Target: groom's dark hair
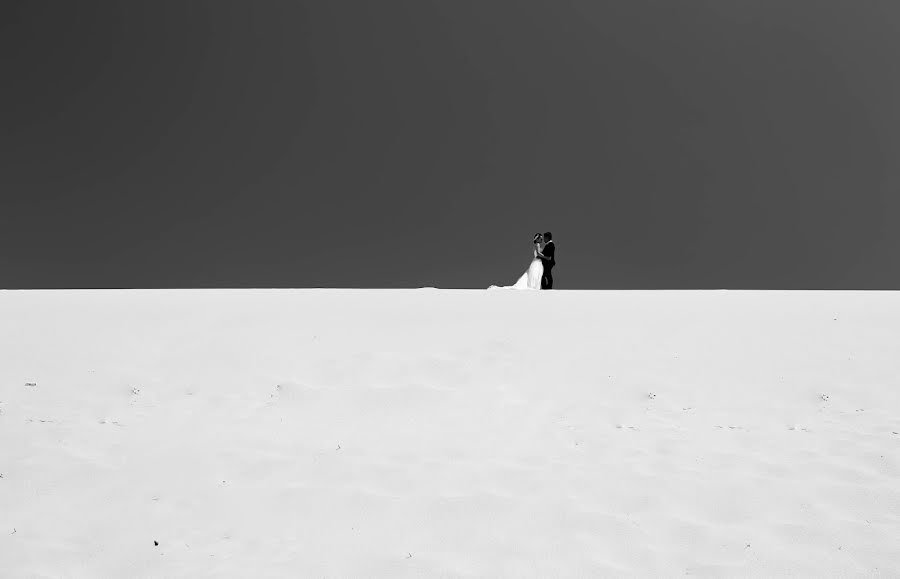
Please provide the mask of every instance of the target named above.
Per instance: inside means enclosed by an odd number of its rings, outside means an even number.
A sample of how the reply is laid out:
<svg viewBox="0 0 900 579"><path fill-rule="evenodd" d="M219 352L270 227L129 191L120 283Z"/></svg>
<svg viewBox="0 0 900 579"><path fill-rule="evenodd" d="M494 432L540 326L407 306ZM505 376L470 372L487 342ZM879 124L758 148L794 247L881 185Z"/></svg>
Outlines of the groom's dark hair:
<svg viewBox="0 0 900 579"><path fill-rule="evenodd" d="M552 240L552 233L548 231L544 233L543 236L546 241Z"/></svg>

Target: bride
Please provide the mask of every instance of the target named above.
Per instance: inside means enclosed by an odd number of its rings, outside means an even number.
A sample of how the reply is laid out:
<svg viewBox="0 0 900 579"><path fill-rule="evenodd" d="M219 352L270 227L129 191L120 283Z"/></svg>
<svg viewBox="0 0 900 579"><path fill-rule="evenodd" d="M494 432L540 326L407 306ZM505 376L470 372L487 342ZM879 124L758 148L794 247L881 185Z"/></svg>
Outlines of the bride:
<svg viewBox="0 0 900 579"><path fill-rule="evenodd" d="M500 286L492 285L488 289L526 289L541 290L541 280L543 273L543 264L540 258L544 242L542 234L538 233L533 236L533 259L527 269L512 286Z"/></svg>

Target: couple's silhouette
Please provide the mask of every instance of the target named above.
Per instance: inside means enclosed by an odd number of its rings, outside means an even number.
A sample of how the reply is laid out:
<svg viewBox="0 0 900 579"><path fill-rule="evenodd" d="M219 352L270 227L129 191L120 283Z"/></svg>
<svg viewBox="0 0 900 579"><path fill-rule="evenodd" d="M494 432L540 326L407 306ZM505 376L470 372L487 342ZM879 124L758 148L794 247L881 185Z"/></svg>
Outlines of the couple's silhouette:
<svg viewBox="0 0 900 579"><path fill-rule="evenodd" d="M490 286L490 289L523 289L548 290L553 288L552 270L555 265L555 245L552 238L552 233L548 231L542 234L537 232L533 238L533 259L525 273L521 275L513 286Z"/></svg>

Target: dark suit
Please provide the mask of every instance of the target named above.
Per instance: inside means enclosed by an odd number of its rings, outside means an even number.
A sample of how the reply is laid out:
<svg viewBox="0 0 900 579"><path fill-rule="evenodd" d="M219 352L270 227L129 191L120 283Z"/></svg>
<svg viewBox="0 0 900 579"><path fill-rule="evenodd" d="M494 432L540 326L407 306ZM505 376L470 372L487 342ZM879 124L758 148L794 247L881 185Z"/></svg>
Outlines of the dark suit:
<svg viewBox="0 0 900 579"><path fill-rule="evenodd" d="M541 289L552 289L553 285L552 270L555 264L555 242L549 241L541 252L545 257L541 258L543 266L543 273L541 281Z"/></svg>

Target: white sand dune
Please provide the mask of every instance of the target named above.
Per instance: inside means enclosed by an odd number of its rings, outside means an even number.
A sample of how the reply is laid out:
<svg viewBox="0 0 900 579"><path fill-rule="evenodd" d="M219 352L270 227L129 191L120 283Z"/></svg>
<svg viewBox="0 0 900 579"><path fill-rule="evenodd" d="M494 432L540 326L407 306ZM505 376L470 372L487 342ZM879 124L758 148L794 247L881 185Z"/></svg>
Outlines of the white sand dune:
<svg viewBox="0 0 900 579"><path fill-rule="evenodd" d="M436 290L144 290L0 291L0 577L518 577L718 576L900 577L900 292L701 291L491 292Z"/></svg>

